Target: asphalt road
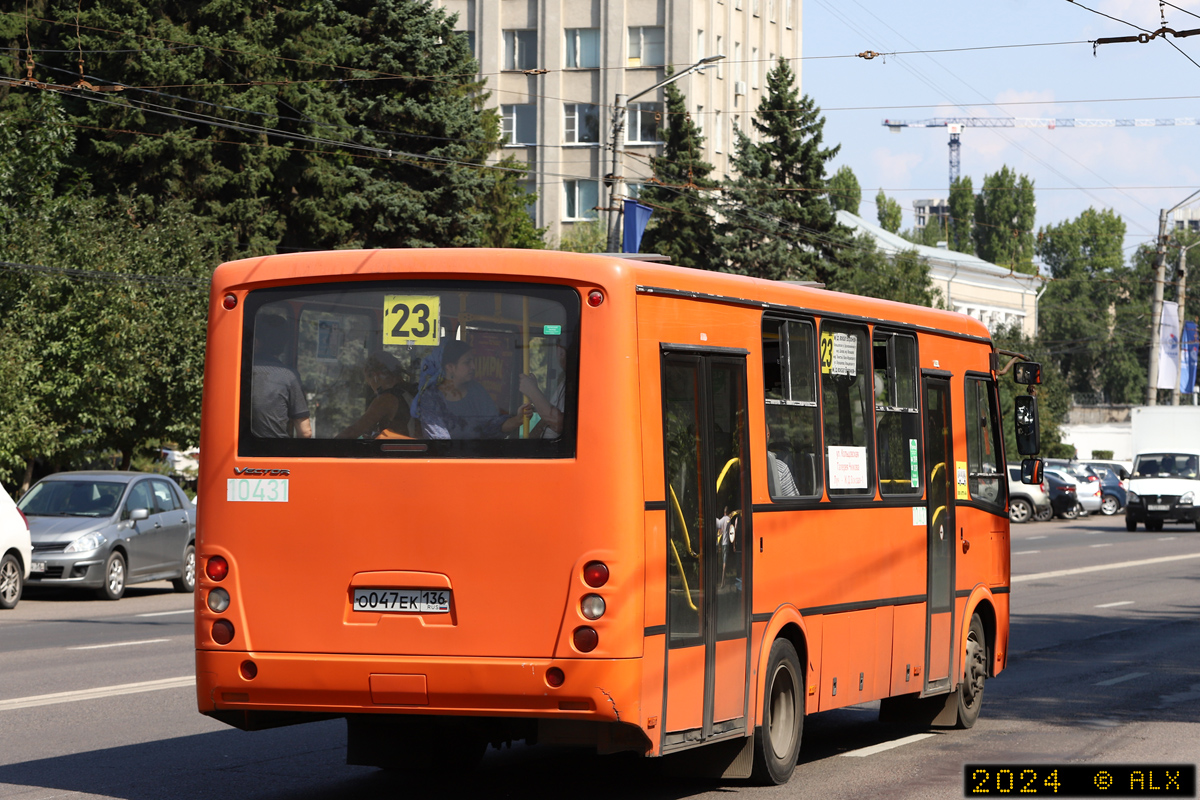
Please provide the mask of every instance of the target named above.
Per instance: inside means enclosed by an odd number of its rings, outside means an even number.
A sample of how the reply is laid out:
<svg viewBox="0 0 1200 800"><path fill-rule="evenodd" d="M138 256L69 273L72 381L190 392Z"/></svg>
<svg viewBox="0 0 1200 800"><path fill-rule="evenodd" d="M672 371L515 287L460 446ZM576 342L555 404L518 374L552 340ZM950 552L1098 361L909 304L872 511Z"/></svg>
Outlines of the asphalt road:
<svg viewBox="0 0 1200 800"><path fill-rule="evenodd" d="M563 748L519 748L489 752L479 773L471 776L449 774L425 785L374 769L344 766L344 722L334 721L253 733L237 731L195 713L192 678L191 596L173 594L168 583L131 588L125 599L111 604L62 593L29 595L15 611L0 613L0 798L112 797L133 800L168 798L365 798L407 796L708 798L729 795L784 798L961 798L964 764L1012 762L1065 763L1198 762L1200 744L1200 532L1174 525L1159 533L1127 533L1121 516L1013 526L1012 632L1008 670L987 685L982 719L972 730L920 734L877 723L877 703L808 717L798 771L786 787L774 789L680 779L665 774L663 760L595 756Z"/></svg>

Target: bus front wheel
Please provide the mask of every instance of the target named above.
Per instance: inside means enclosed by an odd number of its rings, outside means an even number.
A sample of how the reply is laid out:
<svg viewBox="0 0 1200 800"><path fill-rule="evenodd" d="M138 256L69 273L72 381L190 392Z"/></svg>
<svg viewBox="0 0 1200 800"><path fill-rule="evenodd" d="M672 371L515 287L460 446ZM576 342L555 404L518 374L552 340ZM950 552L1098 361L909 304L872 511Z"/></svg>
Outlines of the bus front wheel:
<svg viewBox="0 0 1200 800"><path fill-rule="evenodd" d="M963 681L958 690L958 717L956 727L961 729L972 728L980 715L985 684L987 676L986 642L984 628L980 618L977 614L972 616L965 649L965 672Z"/></svg>
<svg viewBox="0 0 1200 800"><path fill-rule="evenodd" d="M778 785L786 783L793 773L799 753L804 717L803 669L793 644L785 638L778 638L771 646L763 694L762 725L756 730L753 775L755 782L764 785Z"/></svg>

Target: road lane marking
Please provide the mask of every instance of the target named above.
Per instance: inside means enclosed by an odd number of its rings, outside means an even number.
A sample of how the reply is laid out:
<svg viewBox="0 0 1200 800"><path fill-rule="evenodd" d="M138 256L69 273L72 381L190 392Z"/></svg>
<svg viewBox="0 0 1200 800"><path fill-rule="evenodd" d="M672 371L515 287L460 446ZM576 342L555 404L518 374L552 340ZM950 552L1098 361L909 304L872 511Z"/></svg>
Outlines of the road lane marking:
<svg viewBox="0 0 1200 800"><path fill-rule="evenodd" d="M1039 550L1029 550L1025 551L1021 551L1013 552L1012 555L1017 555L1036 554L1042 552Z"/></svg>
<svg viewBox="0 0 1200 800"><path fill-rule="evenodd" d="M879 744L872 746L839 754L844 757L865 757L919 741L923 739L929 738L935 735L931 733L921 733L912 735L896 740Z"/></svg>
<svg viewBox="0 0 1200 800"><path fill-rule="evenodd" d="M1099 544L1094 544L1089 547L1094 548L1095 548L1111 546L1111 543L1101 543Z"/></svg>
<svg viewBox="0 0 1200 800"><path fill-rule="evenodd" d="M141 645L145 644L166 642L170 640L162 637L156 639L132 641L84 646L69 647L68 650L87 650L108 648L115 647Z"/></svg>
<svg viewBox="0 0 1200 800"><path fill-rule="evenodd" d="M1026 540L1030 541L1034 540L1038 540L1048 538L1046 535L1040 535L1034 536L1026 537Z"/></svg>
<svg viewBox="0 0 1200 800"><path fill-rule="evenodd" d="M1142 672L1137 672L1095 683L1094 686L1110 686L1139 678L1148 675L1148 673Z"/></svg>
<svg viewBox="0 0 1200 800"><path fill-rule="evenodd" d="M1136 601L1118 601L1104 604L1096 605L1095 608L1110 608L1132 604Z"/></svg>
<svg viewBox="0 0 1200 800"><path fill-rule="evenodd" d="M183 610L145 613L134 615L140 618L155 617L171 615L190 614L188 615L194 614L194 609L189 608Z"/></svg>
<svg viewBox="0 0 1200 800"><path fill-rule="evenodd" d="M0 711L14 710L49 705L169 689L191 687L195 685L195 676L183 676L179 677L64 692L4 700L0 700Z"/></svg>
<svg viewBox="0 0 1200 800"><path fill-rule="evenodd" d="M1164 563L1200 558L1200 553L1162 557L1077 568L1014 576L1010 577L1010 583L1030 581L1069 576L1094 572Z"/></svg>
<svg viewBox="0 0 1200 800"><path fill-rule="evenodd" d="M1172 536L1170 537L1160 537L1156 540L1161 541L1171 541L1175 539L1177 537Z"/></svg>

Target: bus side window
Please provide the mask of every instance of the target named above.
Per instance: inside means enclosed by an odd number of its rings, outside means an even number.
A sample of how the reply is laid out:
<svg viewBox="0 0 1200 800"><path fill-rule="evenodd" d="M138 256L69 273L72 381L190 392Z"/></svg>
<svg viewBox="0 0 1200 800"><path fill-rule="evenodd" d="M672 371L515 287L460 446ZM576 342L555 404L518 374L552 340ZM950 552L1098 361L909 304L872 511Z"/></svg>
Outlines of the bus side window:
<svg viewBox="0 0 1200 800"><path fill-rule="evenodd" d="M967 377L965 397L967 429L968 484L971 498L1002 509L1006 500L1005 493L1006 483L1000 470L999 454L1000 449L997 400L994 386L990 381Z"/></svg>
<svg viewBox="0 0 1200 800"><path fill-rule="evenodd" d="M814 325L810 322L764 318L762 339L767 433L767 473L770 496L774 499L807 498L820 497L822 484L817 399Z"/></svg>
<svg viewBox="0 0 1200 800"><path fill-rule="evenodd" d="M865 326L823 321L820 334L820 363L829 496L874 495L872 447L872 376L869 368L868 335Z"/></svg>
<svg viewBox="0 0 1200 800"><path fill-rule="evenodd" d="M920 456L921 422L917 396L917 381L918 361L916 340L913 336L875 331L873 342L873 357L879 479L881 495L921 494L922 488L920 482L921 469Z"/></svg>

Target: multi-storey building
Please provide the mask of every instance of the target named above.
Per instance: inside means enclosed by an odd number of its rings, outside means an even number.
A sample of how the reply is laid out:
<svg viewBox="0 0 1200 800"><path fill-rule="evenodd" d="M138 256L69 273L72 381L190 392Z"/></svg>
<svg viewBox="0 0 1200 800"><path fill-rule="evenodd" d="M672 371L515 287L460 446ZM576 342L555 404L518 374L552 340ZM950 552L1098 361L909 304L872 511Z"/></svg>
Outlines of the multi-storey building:
<svg viewBox="0 0 1200 800"><path fill-rule="evenodd" d="M714 165L717 178L728 173L736 127L750 133L749 122L765 89L765 75L777 58L799 59L801 48L801 0L433 0L458 17L457 28L467 35L491 95L488 102L499 108L508 142L500 156L511 155L530 166L528 189L539 196L533 213L538 226L547 226L550 239L560 238L573 224L595 218L610 201L603 177L612 172L612 110L617 94L633 97L665 80L667 64L680 71L711 55L722 54L726 58L677 82L687 101L689 111L706 134L705 158ZM662 152L657 135L664 107L663 88L641 96L628 106L618 194L634 196L653 175L649 158ZM799 80L799 60L791 61Z"/></svg>
<svg viewBox="0 0 1200 800"><path fill-rule="evenodd" d="M943 197L938 199L919 199L913 201L914 221L914 231L921 231L932 221L940 218L944 230L950 211L948 203Z"/></svg>

